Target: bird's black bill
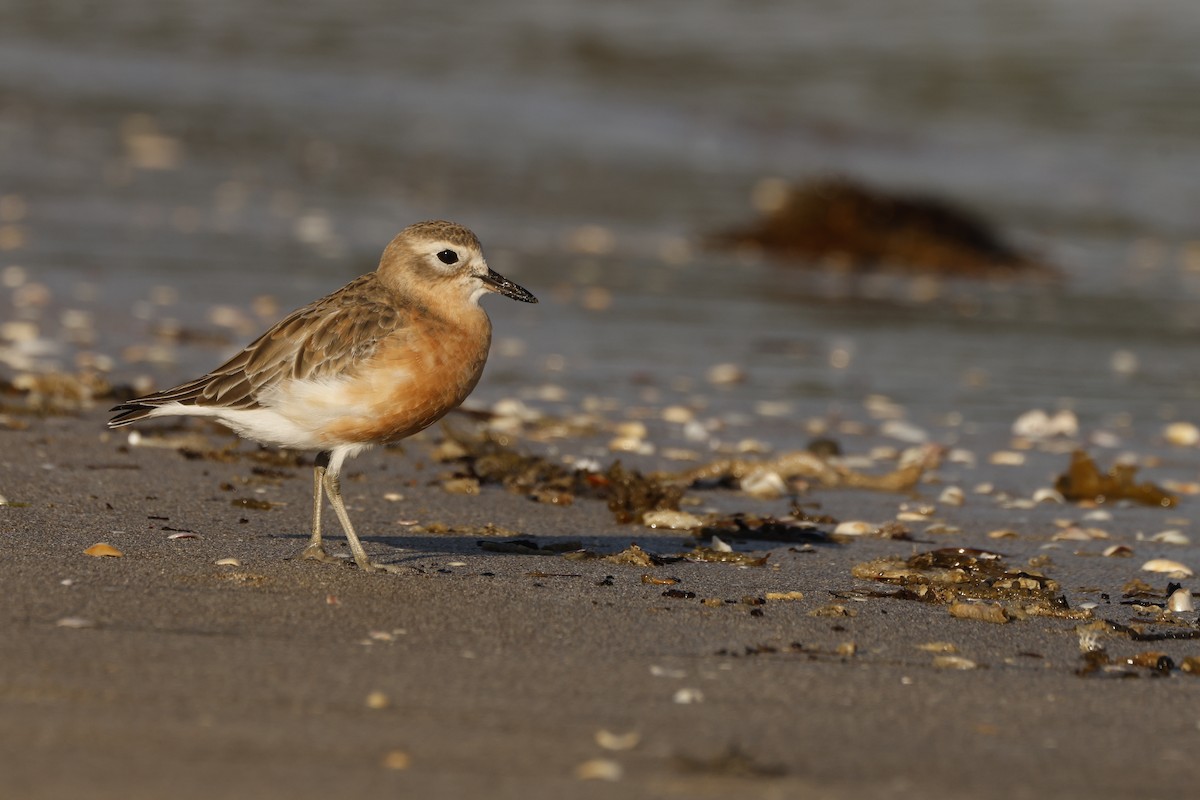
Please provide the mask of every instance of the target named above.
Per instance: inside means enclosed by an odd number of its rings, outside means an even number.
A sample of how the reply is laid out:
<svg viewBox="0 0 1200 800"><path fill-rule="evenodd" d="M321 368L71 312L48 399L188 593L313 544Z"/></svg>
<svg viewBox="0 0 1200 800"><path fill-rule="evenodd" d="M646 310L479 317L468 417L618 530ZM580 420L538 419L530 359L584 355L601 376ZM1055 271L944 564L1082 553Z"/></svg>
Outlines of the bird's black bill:
<svg viewBox="0 0 1200 800"><path fill-rule="evenodd" d="M530 303L538 303L537 298L526 289L490 269L481 279L485 286L492 290L515 300Z"/></svg>

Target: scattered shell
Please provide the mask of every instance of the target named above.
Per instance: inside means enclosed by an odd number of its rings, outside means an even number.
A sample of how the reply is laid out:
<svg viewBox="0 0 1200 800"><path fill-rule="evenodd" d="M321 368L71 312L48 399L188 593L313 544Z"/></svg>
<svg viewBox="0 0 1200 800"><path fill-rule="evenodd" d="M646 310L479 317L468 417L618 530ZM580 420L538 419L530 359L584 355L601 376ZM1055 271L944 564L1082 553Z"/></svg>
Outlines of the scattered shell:
<svg viewBox="0 0 1200 800"><path fill-rule="evenodd" d="M686 423L694 419L694 412L689 407L678 405L673 405L667 407L662 410L661 415L662 419L668 422L680 424Z"/></svg>
<svg viewBox="0 0 1200 800"><path fill-rule="evenodd" d="M1190 422L1174 422L1164 427L1163 435L1168 443L1176 446L1189 447L1197 445L1200 441L1200 427Z"/></svg>
<svg viewBox="0 0 1200 800"><path fill-rule="evenodd" d="M877 528L875 524L859 520L839 522L834 531L834 535L853 536L857 536L868 535L874 532Z"/></svg>
<svg viewBox="0 0 1200 800"><path fill-rule="evenodd" d="M480 484L477 478L470 477L463 477L446 480L442 484L443 490L450 494L467 495L478 495L480 492Z"/></svg>
<svg viewBox="0 0 1200 800"><path fill-rule="evenodd" d="M1187 545L1191 543L1190 538L1179 530L1175 529L1160 532L1150 537L1150 541L1178 545Z"/></svg>
<svg viewBox="0 0 1200 800"><path fill-rule="evenodd" d="M1084 514L1083 519L1086 521L1100 522L1105 521L1111 521L1113 517L1112 513L1105 509L1095 509Z"/></svg>
<svg viewBox="0 0 1200 800"><path fill-rule="evenodd" d="M226 557L213 561L214 565L221 566L241 566L241 563L239 559L232 557Z"/></svg>
<svg viewBox="0 0 1200 800"><path fill-rule="evenodd" d="M706 375L707 382L717 385L730 385L740 383L746 380L746 374L738 365L730 363L722 363L713 366L708 371Z"/></svg>
<svg viewBox="0 0 1200 800"><path fill-rule="evenodd" d="M963 532L960 527L949 525L942 523L936 523L926 527L925 534L930 535L954 535Z"/></svg>
<svg viewBox="0 0 1200 800"><path fill-rule="evenodd" d="M1060 504L1065 504L1066 500L1060 492L1052 488L1044 487L1035 491L1032 498L1035 503L1046 503L1050 502Z"/></svg>
<svg viewBox="0 0 1200 800"><path fill-rule="evenodd" d="M857 616L857 611L838 604L831 604L811 611L808 615L814 617L853 617Z"/></svg>
<svg viewBox="0 0 1200 800"><path fill-rule="evenodd" d="M977 663L969 659L955 655L938 655L933 658L932 663L933 667L939 669L972 670L978 667Z"/></svg>
<svg viewBox="0 0 1200 800"><path fill-rule="evenodd" d="M1069 410L1060 410L1051 416L1041 409L1034 409L1019 416L1012 426L1012 433L1016 436L1029 439L1038 440L1051 438L1056 436L1073 437L1078 436L1078 420L1075 414Z"/></svg>
<svg viewBox="0 0 1200 800"><path fill-rule="evenodd" d="M365 703L368 709L379 710L386 708L390 705L390 700L386 694L380 691L373 691L366 696Z"/></svg>
<svg viewBox="0 0 1200 800"><path fill-rule="evenodd" d="M837 646L836 651L837 655L844 658L848 658L854 656L857 650L857 645L853 642L842 642Z"/></svg>
<svg viewBox="0 0 1200 800"><path fill-rule="evenodd" d="M625 452L643 455L652 455L655 451L654 445L650 442L638 437L626 437L618 436L610 441L608 445L610 451L617 452Z"/></svg>
<svg viewBox="0 0 1200 800"><path fill-rule="evenodd" d="M986 495L994 493L995 487L993 483L987 482L983 482L976 485L972 491L976 494L982 494Z"/></svg>
<svg viewBox="0 0 1200 800"><path fill-rule="evenodd" d="M773 470L756 470L740 480L740 489L747 494L758 499L771 500L785 496L788 492L788 486L780 474Z"/></svg>
<svg viewBox="0 0 1200 800"><path fill-rule="evenodd" d="M56 621L56 626L65 628L78 629L93 627L94 623L90 620L79 617L64 617Z"/></svg>
<svg viewBox="0 0 1200 800"><path fill-rule="evenodd" d="M1017 538L1019 535L1017 531L1010 529L1000 529L991 531L987 534L988 538L995 539Z"/></svg>
<svg viewBox="0 0 1200 800"><path fill-rule="evenodd" d="M1141 568L1144 571L1168 573L1172 576L1190 577L1194 575L1191 569L1180 562L1168 559L1160 558L1148 560Z"/></svg>
<svg viewBox="0 0 1200 800"><path fill-rule="evenodd" d="M962 506L965 501L965 494L961 488L956 486L948 486L939 494L938 502L950 506Z"/></svg>
<svg viewBox="0 0 1200 800"><path fill-rule="evenodd" d="M928 652L946 654L953 654L958 652L957 646L953 643L942 641L935 641L917 645L916 648Z"/></svg>
<svg viewBox="0 0 1200 800"><path fill-rule="evenodd" d="M714 534L711 538L710 546L712 550L718 552L733 553L733 547Z"/></svg>
<svg viewBox="0 0 1200 800"><path fill-rule="evenodd" d="M576 777L581 780L592 780L619 781L623 776L623 767L617 762L611 759L595 758L584 762L577 766L575 772Z"/></svg>
<svg viewBox="0 0 1200 800"><path fill-rule="evenodd" d="M1109 539L1109 534L1101 529L1092 527L1088 528L1083 528L1072 525L1057 532L1051 537L1051 541L1088 541L1100 539Z"/></svg>
<svg viewBox="0 0 1200 800"><path fill-rule="evenodd" d="M84 554L94 557L110 557L119 558L124 556L123 552L110 544L105 542L99 542L83 550Z"/></svg>
<svg viewBox="0 0 1200 800"><path fill-rule="evenodd" d="M649 668L650 674L655 677L659 677L677 679L686 677L687 673L683 670L675 668L665 667L660 665L652 664Z"/></svg>
<svg viewBox="0 0 1200 800"><path fill-rule="evenodd" d="M381 761L381 766L386 769L401 771L407 769L410 765L411 761L410 757L405 751L399 750L391 750L385 754Z"/></svg>
<svg viewBox="0 0 1200 800"><path fill-rule="evenodd" d="M1187 656L1180 661L1180 668L1183 672L1194 675L1200 675L1200 657L1194 656Z"/></svg>
<svg viewBox="0 0 1200 800"><path fill-rule="evenodd" d="M990 464L1008 466L1019 466L1025 464L1026 458L1024 453L1013 451L998 451L991 454L988 459Z"/></svg>
<svg viewBox="0 0 1200 800"><path fill-rule="evenodd" d="M596 730L594 738L597 745L607 750L616 751L624 751L634 749L640 742L640 733L635 731L619 734L611 732L605 729Z"/></svg>
<svg viewBox="0 0 1200 800"><path fill-rule="evenodd" d="M1195 607L1191 591L1185 588L1177 588L1169 597L1166 604L1167 611L1176 612L1191 612L1195 610Z"/></svg>
<svg viewBox="0 0 1200 800"><path fill-rule="evenodd" d="M785 592L765 592L765 598L769 601L798 601L803 599L803 593L799 591L789 591Z"/></svg>
<svg viewBox="0 0 1200 800"><path fill-rule="evenodd" d="M685 687L677 690L673 696L673 702L677 704L694 704L703 702L704 698L702 691L696 688Z"/></svg>
<svg viewBox="0 0 1200 800"><path fill-rule="evenodd" d="M1010 617L1004 607L998 604L979 604L960 602L955 602L949 606L949 613L956 618L976 620L999 624L1007 623Z"/></svg>
<svg viewBox="0 0 1200 800"><path fill-rule="evenodd" d="M625 421L616 425L615 431L617 436L622 438L637 439L645 439L649 433L647 427L644 422L633 420L635 421Z"/></svg>
<svg viewBox="0 0 1200 800"><path fill-rule="evenodd" d="M397 492L386 492L383 496L384 499L390 502L395 502L404 500L404 495Z"/></svg>
<svg viewBox="0 0 1200 800"><path fill-rule="evenodd" d="M1102 552L1103 557L1129 557L1133 556L1134 552L1131 548L1125 545L1111 545Z"/></svg>
<svg viewBox="0 0 1200 800"><path fill-rule="evenodd" d="M887 437L911 444L922 444L929 440L929 433L913 423L900 419L887 419L880 427L880 434Z"/></svg>
<svg viewBox="0 0 1200 800"><path fill-rule="evenodd" d="M647 511L643 515L643 524L649 528L659 528L671 530L689 530L697 528L703 524L703 520L695 515L684 511L664 510Z"/></svg>
<svg viewBox="0 0 1200 800"><path fill-rule="evenodd" d="M976 456L972 451L961 448L953 448L947 455L947 459L950 463L961 464L972 467L976 464Z"/></svg>

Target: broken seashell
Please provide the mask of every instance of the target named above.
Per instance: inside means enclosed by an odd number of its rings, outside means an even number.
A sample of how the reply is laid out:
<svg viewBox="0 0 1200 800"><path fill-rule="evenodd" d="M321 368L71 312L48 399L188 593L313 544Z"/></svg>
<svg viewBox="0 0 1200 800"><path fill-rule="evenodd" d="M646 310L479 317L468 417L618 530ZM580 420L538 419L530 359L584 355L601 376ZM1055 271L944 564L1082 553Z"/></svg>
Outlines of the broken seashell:
<svg viewBox="0 0 1200 800"><path fill-rule="evenodd" d="M972 670L978 667L977 663L969 659L955 655L938 655L933 658L932 663L933 667L939 669Z"/></svg>
<svg viewBox="0 0 1200 800"><path fill-rule="evenodd" d="M874 532L877 528L875 524L859 520L839 522L834 531L834 535L855 536L869 535Z"/></svg>
<svg viewBox="0 0 1200 800"><path fill-rule="evenodd" d="M1078 433L1078 420L1073 411L1063 409L1051 416L1041 409L1034 409L1019 416L1012 426L1012 433L1016 436L1029 439L1038 440L1051 438L1056 436L1075 437Z"/></svg>
<svg viewBox="0 0 1200 800"><path fill-rule="evenodd" d="M778 472L771 470L757 470L742 478L739 485L742 491L758 499L776 499L784 496L788 491L787 484Z"/></svg>
<svg viewBox="0 0 1200 800"><path fill-rule="evenodd" d="M683 424L692 421L695 415L691 408L680 405L673 405L662 409L661 416L663 420L672 423Z"/></svg>
<svg viewBox="0 0 1200 800"><path fill-rule="evenodd" d="M1129 547L1125 545L1111 545L1102 552L1103 557L1131 557L1135 552Z"/></svg>
<svg viewBox="0 0 1200 800"><path fill-rule="evenodd" d="M880 427L880 434L887 437L911 444L922 444L929 440L928 432L916 425L903 419L887 419Z"/></svg>
<svg viewBox="0 0 1200 800"><path fill-rule="evenodd" d="M596 730L594 738L597 745L604 749L614 751L623 751L632 749L640 743L640 733L635 731L619 734L611 732L605 729Z"/></svg>
<svg viewBox="0 0 1200 800"><path fill-rule="evenodd" d="M1170 529L1158 533L1150 537L1150 541L1179 545L1187 545L1191 543L1190 538L1179 530L1175 529Z"/></svg>
<svg viewBox="0 0 1200 800"><path fill-rule="evenodd" d="M1200 427L1190 422L1174 422L1166 426L1163 431L1163 435L1168 444L1184 447L1191 447L1200 443Z"/></svg>
<svg viewBox="0 0 1200 800"><path fill-rule="evenodd" d="M1035 503L1044 503L1051 502L1060 504L1064 504L1066 501L1062 494L1053 488L1044 487L1035 491L1032 498Z"/></svg>
<svg viewBox="0 0 1200 800"><path fill-rule="evenodd" d="M1168 598L1166 605L1167 610L1173 612L1190 612L1195 611L1195 607L1191 591L1182 587L1175 590Z"/></svg>
<svg viewBox="0 0 1200 800"><path fill-rule="evenodd" d="M956 486L948 486L939 494L938 502L950 506L962 506L965 501L965 494L962 489Z"/></svg>
<svg viewBox="0 0 1200 800"><path fill-rule="evenodd" d="M746 380L746 374L738 365L730 363L723 363L712 366L706 373L706 378L709 383L720 386L725 385L725 386L740 383Z"/></svg>
<svg viewBox="0 0 1200 800"><path fill-rule="evenodd" d="M213 563L218 566L241 566L241 563L239 559L231 557L216 559Z"/></svg>
<svg viewBox="0 0 1200 800"><path fill-rule="evenodd" d="M99 542L82 551L87 555L94 557L110 557L119 558L124 556L123 552L106 542Z"/></svg>
<svg viewBox="0 0 1200 800"><path fill-rule="evenodd" d="M1192 577L1194 574L1190 568L1180 562L1163 558L1156 558L1148 561L1140 567L1144 571L1168 573L1173 576Z"/></svg>
<svg viewBox="0 0 1200 800"><path fill-rule="evenodd" d="M949 606L949 613L956 618L976 620L999 624L1007 623L1010 618L1004 607L998 604L977 604L962 602L955 602Z"/></svg>
<svg viewBox="0 0 1200 800"><path fill-rule="evenodd" d="M688 512L662 509L643 513L643 525L650 528L659 528L671 530L688 530L698 528L703 524L703 520L697 516Z"/></svg>
<svg viewBox="0 0 1200 800"><path fill-rule="evenodd" d="M711 536L711 543L710 545L712 550L718 552L733 553L733 547L715 535Z"/></svg>
<svg viewBox="0 0 1200 800"><path fill-rule="evenodd" d="M611 451L616 452L627 452L642 455L653 455L655 451L654 444L637 437L626 437L618 436L610 441L608 446Z"/></svg>
<svg viewBox="0 0 1200 800"><path fill-rule="evenodd" d="M595 758L584 762L577 766L575 772L576 777L581 780L619 781L623 775L623 768L620 763L610 759Z"/></svg>

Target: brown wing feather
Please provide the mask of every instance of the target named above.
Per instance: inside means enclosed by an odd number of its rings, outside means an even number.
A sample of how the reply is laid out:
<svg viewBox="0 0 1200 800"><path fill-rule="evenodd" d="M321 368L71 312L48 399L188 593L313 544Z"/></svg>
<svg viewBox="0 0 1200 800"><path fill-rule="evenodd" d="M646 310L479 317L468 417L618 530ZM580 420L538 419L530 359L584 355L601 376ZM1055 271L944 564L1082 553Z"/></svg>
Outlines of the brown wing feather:
<svg viewBox="0 0 1200 800"><path fill-rule="evenodd" d="M380 340L404 328L408 314L397 303L397 298L379 282L375 272L357 279L336 292L291 313L220 367L197 379L166 390L135 399L112 409L123 412L109 422L110 426L123 425L144 417L155 408L172 402L239 409L258 408L261 388L287 378L316 378L344 373L369 356Z"/></svg>

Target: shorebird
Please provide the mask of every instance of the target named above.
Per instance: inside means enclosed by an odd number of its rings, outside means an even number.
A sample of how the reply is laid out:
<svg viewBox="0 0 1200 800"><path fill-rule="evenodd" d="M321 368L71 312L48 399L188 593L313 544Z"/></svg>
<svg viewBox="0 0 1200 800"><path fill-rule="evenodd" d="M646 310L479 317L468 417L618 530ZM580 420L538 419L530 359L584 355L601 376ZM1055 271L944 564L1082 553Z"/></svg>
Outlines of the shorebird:
<svg viewBox="0 0 1200 800"><path fill-rule="evenodd" d="M211 417L249 440L286 449L315 451L312 529L303 558L330 561L321 537L322 492L328 495L358 567L369 573L380 566L370 561L350 522L340 491L340 476L345 460L374 445L398 441L430 426L468 397L480 379L490 348L491 322L478 301L491 291L522 302L537 303L532 293L488 268L477 237L464 226L445 221L426 221L405 228L387 246L376 271L357 278L344 287L289 314L226 363L198 379L118 405L108 427L116 428L149 418L174 415Z"/></svg>

